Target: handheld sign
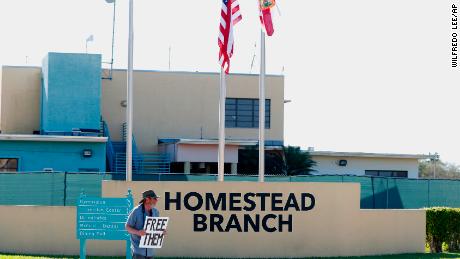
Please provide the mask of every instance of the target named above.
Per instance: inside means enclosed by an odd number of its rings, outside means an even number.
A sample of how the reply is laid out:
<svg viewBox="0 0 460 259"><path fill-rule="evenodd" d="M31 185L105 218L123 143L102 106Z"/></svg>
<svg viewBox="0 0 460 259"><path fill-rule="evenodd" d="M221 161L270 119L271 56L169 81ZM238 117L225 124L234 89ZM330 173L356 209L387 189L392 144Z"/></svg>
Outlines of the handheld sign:
<svg viewBox="0 0 460 259"><path fill-rule="evenodd" d="M143 236L141 238L139 246L141 248L161 248L164 242L165 235L164 231L166 231L169 220L169 217L146 217L144 225L144 229L147 233Z"/></svg>
<svg viewBox="0 0 460 259"><path fill-rule="evenodd" d="M82 193L80 196L77 206L77 216L76 233L77 237L80 241L80 259L86 259L86 240L126 240L126 258L131 258L130 243L129 235L125 228L125 224L130 212L133 208L133 198L130 190L128 190L127 198L111 198L87 197Z"/></svg>

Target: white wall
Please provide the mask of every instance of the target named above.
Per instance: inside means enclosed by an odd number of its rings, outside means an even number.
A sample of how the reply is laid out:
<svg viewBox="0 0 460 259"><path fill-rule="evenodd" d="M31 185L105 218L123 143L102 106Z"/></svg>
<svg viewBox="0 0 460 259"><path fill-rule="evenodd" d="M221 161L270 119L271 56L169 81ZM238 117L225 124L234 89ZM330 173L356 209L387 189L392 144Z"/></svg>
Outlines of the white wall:
<svg viewBox="0 0 460 259"><path fill-rule="evenodd" d="M418 178L418 160L411 158L375 158L361 157L319 156L312 156L312 159L318 163L314 168L316 170L315 174L336 174L341 175L345 174L360 175L364 175L366 170L389 170L408 171L408 178ZM337 161L343 159L348 161L347 166L343 167L337 165Z"/></svg>
<svg viewBox="0 0 460 259"><path fill-rule="evenodd" d="M177 147L176 158L175 162L218 162L218 145L214 144L201 144L197 145L187 144L179 144L175 147ZM238 145L225 145L225 163L238 163Z"/></svg>

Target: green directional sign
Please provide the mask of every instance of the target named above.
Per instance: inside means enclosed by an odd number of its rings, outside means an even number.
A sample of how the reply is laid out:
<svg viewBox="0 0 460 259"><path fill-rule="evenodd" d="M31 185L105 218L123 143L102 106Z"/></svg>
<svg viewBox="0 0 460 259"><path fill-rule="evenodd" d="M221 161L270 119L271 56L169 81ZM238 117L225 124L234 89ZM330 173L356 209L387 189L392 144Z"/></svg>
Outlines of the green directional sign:
<svg viewBox="0 0 460 259"><path fill-rule="evenodd" d="M77 237L80 241L80 258L86 258L86 240L126 240L126 258L131 258L129 235L125 229L125 223L129 214L133 207L133 200L130 189L126 198L111 198L87 197L82 193L77 205L77 216L76 233Z"/></svg>

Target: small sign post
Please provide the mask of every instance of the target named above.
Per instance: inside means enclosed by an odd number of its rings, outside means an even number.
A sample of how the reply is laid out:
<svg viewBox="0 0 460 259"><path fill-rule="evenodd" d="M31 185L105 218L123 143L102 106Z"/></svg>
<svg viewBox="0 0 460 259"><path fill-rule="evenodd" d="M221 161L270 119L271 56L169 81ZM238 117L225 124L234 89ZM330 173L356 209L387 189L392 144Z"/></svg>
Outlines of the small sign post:
<svg viewBox="0 0 460 259"><path fill-rule="evenodd" d="M128 190L127 198L111 198L89 197L81 193L77 206L77 224L76 228L77 237L80 241L80 259L86 259L86 240L126 240L126 258L131 259L130 244L130 240L128 232L125 229L125 223L131 210L133 209L133 200L131 190Z"/></svg>

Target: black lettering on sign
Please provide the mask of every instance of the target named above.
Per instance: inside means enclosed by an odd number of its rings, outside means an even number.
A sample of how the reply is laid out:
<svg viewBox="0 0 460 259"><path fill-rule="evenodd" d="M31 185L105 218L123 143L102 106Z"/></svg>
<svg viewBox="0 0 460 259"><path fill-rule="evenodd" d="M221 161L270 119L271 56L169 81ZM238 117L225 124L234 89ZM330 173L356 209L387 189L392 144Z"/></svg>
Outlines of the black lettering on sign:
<svg viewBox="0 0 460 259"><path fill-rule="evenodd" d="M254 221L253 218L252 219L251 215L245 214L244 217L244 232L249 232L249 226L251 226L252 230L255 232L260 232L260 215L258 214L254 215Z"/></svg>
<svg viewBox="0 0 460 259"><path fill-rule="evenodd" d="M292 215L288 215L288 219L287 220L283 220L283 215L279 215L279 227L278 225L279 232L283 232L283 225L287 225L288 227L288 232L292 232Z"/></svg>
<svg viewBox="0 0 460 259"><path fill-rule="evenodd" d="M202 232L206 231L215 232L258 232L262 231L269 232L293 232L293 214L270 214L270 211L275 212L289 211L300 212L306 212L313 209L316 204L315 196L310 193L291 193L285 194L280 192L270 193L263 192L257 193L254 192L244 193L233 192L229 193L205 193L191 192L185 193L177 192L173 194L165 192L165 210L170 210L175 208L177 210L185 209L191 211L198 211L202 210L206 211L193 215L193 230L197 232ZM155 220L147 220L146 227L151 231L163 231L167 223L161 219ZM269 211L268 214L231 214L228 216L219 213L224 211L229 211L238 212Z"/></svg>
<svg viewBox="0 0 460 259"><path fill-rule="evenodd" d="M242 231L238 218L235 214L231 214L231 215L229 219L228 223L225 229L225 232L231 232L229 231L233 228L237 230L238 232L242 232Z"/></svg>
<svg viewBox="0 0 460 259"><path fill-rule="evenodd" d="M267 232L274 232L276 231L276 227L270 227L268 224L268 220L271 219L276 219L276 216L272 214L267 214L269 215L265 215L262 220L262 225L263 229Z"/></svg>
<svg viewBox="0 0 460 259"><path fill-rule="evenodd" d="M166 229L166 221L168 220L164 219L160 219L159 222L160 223L162 223L158 225L158 230L161 231L165 231Z"/></svg>
<svg viewBox="0 0 460 259"><path fill-rule="evenodd" d="M143 245L146 246L161 246L163 242L164 238L164 235L165 234L156 232L157 233L147 233L144 239Z"/></svg>
<svg viewBox="0 0 460 259"><path fill-rule="evenodd" d="M188 192L184 197L184 207L191 211L195 211L200 210L203 204L203 199L201 195L199 193L195 192ZM196 201L196 205L192 205L191 202L191 198L194 197L195 197L197 202Z"/></svg>
<svg viewBox="0 0 460 259"><path fill-rule="evenodd" d="M230 200L229 198L230 203L230 207L229 210L232 211L241 211L242 209L240 205L241 201L240 199L241 197L241 193L231 193L229 194Z"/></svg>
<svg viewBox="0 0 460 259"><path fill-rule="evenodd" d="M214 195L211 193L206 193L206 210L211 210L211 208L216 211L220 209L220 210L225 211L226 209L226 197L225 193L220 193L217 195L217 199L214 199Z"/></svg>
<svg viewBox="0 0 460 259"><path fill-rule="evenodd" d="M271 206L273 211L281 211L283 210L283 206L278 206L282 204L282 198L283 194L281 193L273 193L271 196Z"/></svg>
<svg viewBox="0 0 460 259"><path fill-rule="evenodd" d="M245 205L243 209L246 211L252 211L256 208L256 204L253 198L255 197L255 194L253 193L246 193L244 196L244 202L248 205Z"/></svg>
<svg viewBox="0 0 460 259"><path fill-rule="evenodd" d="M308 193L303 193L301 194L302 200L302 211L306 211L311 210L315 207L315 198L312 194ZM310 205L308 207L307 204L307 199L311 200L310 201Z"/></svg>
<svg viewBox="0 0 460 259"><path fill-rule="evenodd" d="M171 196L170 192L166 192L165 195L165 210L170 210L171 203L175 203L176 205L176 210L181 210L181 194L180 192L176 192L176 198L171 198Z"/></svg>
<svg viewBox="0 0 460 259"><path fill-rule="evenodd" d="M295 194L291 193L290 193L288 197L287 201L284 208L284 211L288 211L290 208L294 208L295 211L300 211L300 210Z"/></svg>
<svg viewBox="0 0 460 259"><path fill-rule="evenodd" d="M152 221L156 221L152 218L150 217L147 217L147 219L145 223L145 229L146 231L150 229L151 229L152 224L153 225Z"/></svg>
<svg viewBox="0 0 460 259"><path fill-rule="evenodd" d="M260 207L261 211L265 211L266 210L265 206L266 208L266 198L267 198L271 195L268 193L257 193L256 196L259 197L260 197L260 201L261 203Z"/></svg>
<svg viewBox="0 0 460 259"><path fill-rule="evenodd" d="M157 218L147 217L147 219L145 225L145 229L147 232L160 231L165 231L166 229L166 227L167 219L163 218Z"/></svg>
<svg viewBox="0 0 460 259"><path fill-rule="evenodd" d="M154 245L161 245L163 242L164 238L164 234L162 233L156 233L152 234L154 235Z"/></svg>
<svg viewBox="0 0 460 259"><path fill-rule="evenodd" d="M206 223L207 219L206 215L202 214L195 214L193 215L194 221L193 219L194 225L193 223L194 228L193 228L195 232L203 232L207 230L207 225Z"/></svg>
<svg viewBox="0 0 460 259"><path fill-rule="evenodd" d="M210 217L210 232L214 232L216 228L217 228L219 232L223 232L222 224L224 220L224 218L222 215L218 214L211 214Z"/></svg>

